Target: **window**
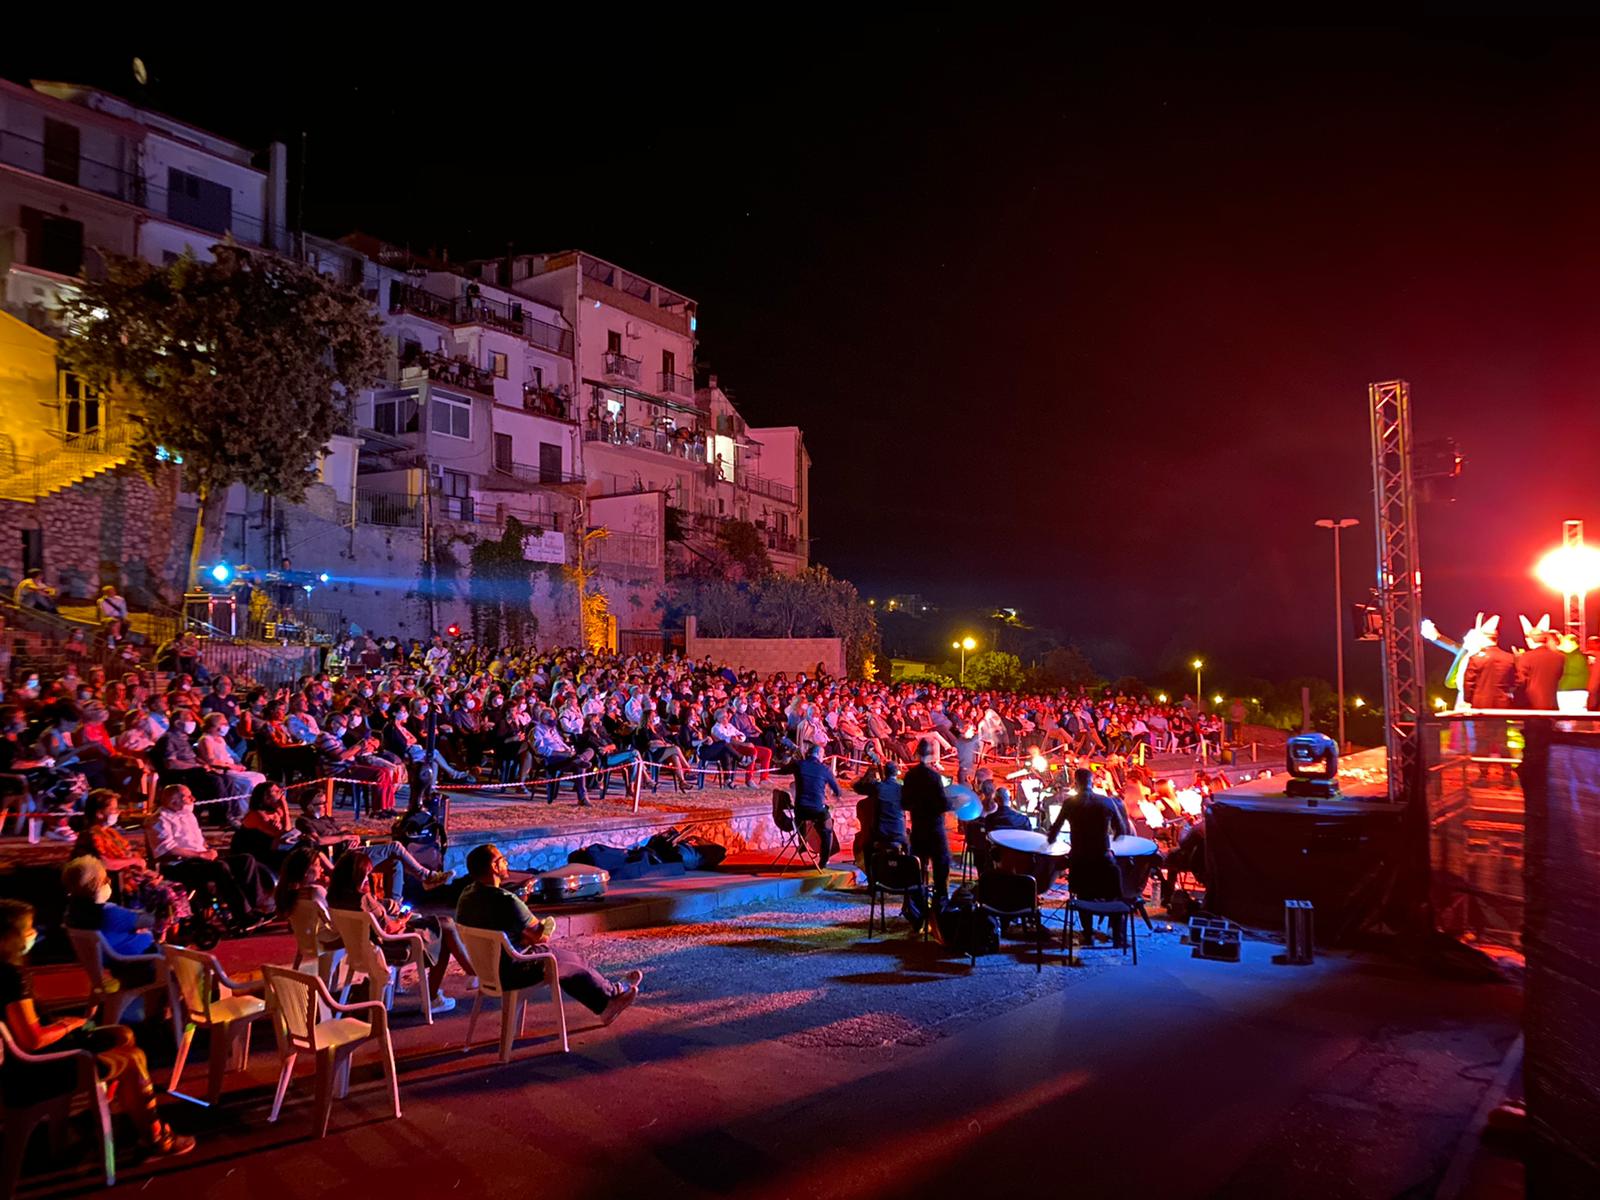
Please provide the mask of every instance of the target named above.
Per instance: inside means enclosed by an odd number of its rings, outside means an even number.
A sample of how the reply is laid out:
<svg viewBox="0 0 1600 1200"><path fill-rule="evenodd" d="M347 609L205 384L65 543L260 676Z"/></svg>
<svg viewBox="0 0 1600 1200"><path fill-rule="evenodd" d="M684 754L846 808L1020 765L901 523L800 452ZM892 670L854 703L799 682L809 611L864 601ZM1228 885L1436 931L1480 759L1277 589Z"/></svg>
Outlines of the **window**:
<svg viewBox="0 0 1600 1200"><path fill-rule="evenodd" d="M512 470L513 462L513 440L510 434L500 433L494 433L494 464L496 469L508 472Z"/></svg>
<svg viewBox="0 0 1600 1200"><path fill-rule="evenodd" d="M619 331L609 330L607 333L607 354L621 355L623 353L622 340L622 335Z"/></svg>
<svg viewBox="0 0 1600 1200"><path fill-rule="evenodd" d="M508 378L508 359L506 354L500 352L490 351L489 354L492 373L497 378L503 379Z"/></svg>
<svg viewBox="0 0 1600 1200"><path fill-rule="evenodd" d="M529 385L535 389L543 389L543 371L541 366L531 366L529 369Z"/></svg>
<svg viewBox="0 0 1600 1200"><path fill-rule="evenodd" d="M418 404L415 396L404 395L375 398L373 408L373 429L377 432L396 436L418 432Z"/></svg>
<svg viewBox="0 0 1600 1200"><path fill-rule="evenodd" d="M562 447L558 444L541 442L539 448L540 483L557 483L561 481L563 468L562 461Z"/></svg>
<svg viewBox="0 0 1600 1200"><path fill-rule="evenodd" d="M80 132L77 127L68 123L46 118L44 124L44 173L48 178L73 185L79 185L80 149Z"/></svg>
<svg viewBox="0 0 1600 1200"><path fill-rule="evenodd" d="M69 439L97 432L101 424L101 400L99 394L82 384L80 377L71 372L63 372L61 377L63 409L64 431Z"/></svg>
<svg viewBox="0 0 1600 1200"><path fill-rule="evenodd" d="M228 232L232 224L232 193L227 187L174 168L168 168L168 196L167 215L173 219L216 233Z"/></svg>
<svg viewBox="0 0 1600 1200"><path fill-rule="evenodd" d="M21 211L22 225L26 242L26 264L62 275L74 276L81 273L83 261L83 227L81 222L68 218L51 215L36 209L24 207Z"/></svg>
<svg viewBox="0 0 1600 1200"><path fill-rule="evenodd" d="M676 375L675 364L675 354L669 350L663 350L661 370L664 376L672 377Z"/></svg>
<svg viewBox="0 0 1600 1200"><path fill-rule="evenodd" d="M473 520L473 502L470 492L470 476L465 473L448 470L443 470L440 481L440 492L442 499L442 507L446 517L456 520L469 521Z"/></svg>
<svg viewBox="0 0 1600 1200"><path fill-rule="evenodd" d="M471 439L471 407L469 403L448 396L434 395L432 399L431 426L434 432L462 439Z"/></svg>

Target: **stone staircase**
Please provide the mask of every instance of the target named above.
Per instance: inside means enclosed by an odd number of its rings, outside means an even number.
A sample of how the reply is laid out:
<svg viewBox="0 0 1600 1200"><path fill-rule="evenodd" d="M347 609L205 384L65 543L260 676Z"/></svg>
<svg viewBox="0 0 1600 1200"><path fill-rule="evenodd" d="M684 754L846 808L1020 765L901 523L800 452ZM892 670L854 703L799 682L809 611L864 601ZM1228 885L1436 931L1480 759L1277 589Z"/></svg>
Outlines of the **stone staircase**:
<svg viewBox="0 0 1600 1200"><path fill-rule="evenodd" d="M0 500L33 503L111 470L129 461L132 452L123 430L113 428L91 437L83 437L37 456L0 460Z"/></svg>

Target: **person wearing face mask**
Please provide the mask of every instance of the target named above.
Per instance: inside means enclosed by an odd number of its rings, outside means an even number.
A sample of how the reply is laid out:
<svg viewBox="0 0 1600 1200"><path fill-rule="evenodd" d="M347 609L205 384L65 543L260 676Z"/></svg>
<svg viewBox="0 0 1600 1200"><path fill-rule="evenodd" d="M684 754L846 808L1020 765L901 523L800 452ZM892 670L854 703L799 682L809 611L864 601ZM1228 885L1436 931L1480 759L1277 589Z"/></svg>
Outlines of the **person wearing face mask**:
<svg viewBox="0 0 1600 1200"><path fill-rule="evenodd" d="M67 898L65 922L69 929L99 932L109 947L118 955L133 956L151 954L156 943L152 930L155 923L151 914L112 903L113 892L105 865L98 857L83 856L70 859L63 868L62 882ZM112 972L125 985L136 986L153 978L149 964L125 965L112 961Z"/></svg>
<svg viewBox="0 0 1600 1200"><path fill-rule="evenodd" d="M542 708L532 728L532 751L541 761L543 771L552 776L576 774L573 784L578 806L588 806L585 774L591 769L594 755L592 750L579 751L563 737L554 712L548 708ZM553 778L547 788L547 803L553 804L560 786Z"/></svg>
<svg viewBox="0 0 1600 1200"><path fill-rule="evenodd" d="M162 788L159 800L160 807L147 828L146 839L153 857L162 875L195 891L213 887L220 902L229 912L237 929L248 928L252 921L253 909L231 863L222 861L217 852L208 846L193 812L194 797L189 788L179 783ZM253 863L248 856L240 856L240 871L248 872Z"/></svg>
<svg viewBox="0 0 1600 1200"><path fill-rule="evenodd" d="M195 746L196 758L220 780L220 791L231 798L229 805L229 822L236 823L243 818L248 808L248 797L257 786L266 781L264 773L246 769L227 741L228 719L222 712L212 712L205 716L200 736Z"/></svg>
<svg viewBox="0 0 1600 1200"><path fill-rule="evenodd" d="M368 736L353 739L347 736L352 719L359 723L360 713L333 712L330 716L315 745L319 760L319 770L322 774L347 777L374 786L378 802L372 807L377 814L394 811L399 780L404 777L403 770L397 772L392 763L373 761L373 755L378 749L378 739ZM306 789L305 796L316 796L321 803L321 795L314 789Z"/></svg>
<svg viewBox="0 0 1600 1200"><path fill-rule="evenodd" d="M176 1132L160 1119L147 1061L127 1026L109 1025L88 1030L84 1017L69 1017L41 1023L25 967L36 940L32 907L18 900L0 899L0 1016L18 1047L30 1055L83 1049L94 1056L99 1078L109 1085L117 1103L137 1131L146 1154L177 1157L194 1149L194 1139ZM8 1105L26 1106L54 1095L64 1095L78 1086L76 1063L69 1058L42 1063L25 1063L9 1054L0 1065L0 1089Z"/></svg>
<svg viewBox="0 0 1600 1200"><path fill-rule="evenodd" d="M84 827L72 849L72 858L89 856L100 860L108 871L118 871L124 894L133 898L136 907L151 914L154 920L152 931L157 940L164 940L167 929L191 915L185 890L147 867L144 856L135 852L133 846L117 827L119 820L119 796L106 788L89 792L85 802Z"/></svg>
<svg viewBox="0 0 1600 1200"><path fill-rule="evenodd" d="M453 733L453 729L448 723L442 710L442 693L437 700L433 696L419 697L412 702L410 726L422 748L424 761L430 761L448 778L459 781L467 778L469 773L458 769L446 759L441 747L441 740Z"/></svg>
<svg viewBox="0 0 1600 1200"><path fill-rule="evenodd" d="M178 709L169 727L156 742L151 755L161 784L183 784L199 799L209 801L221 797L223 785L221 779L200 762L191 741L199 726L193 710Z"/></svg>

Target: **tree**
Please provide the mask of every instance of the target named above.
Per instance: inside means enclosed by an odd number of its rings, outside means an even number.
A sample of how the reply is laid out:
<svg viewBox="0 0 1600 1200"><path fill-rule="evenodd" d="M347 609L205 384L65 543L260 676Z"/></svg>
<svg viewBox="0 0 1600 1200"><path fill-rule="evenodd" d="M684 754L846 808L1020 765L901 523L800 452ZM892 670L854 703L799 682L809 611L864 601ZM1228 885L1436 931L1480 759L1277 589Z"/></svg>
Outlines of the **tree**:
<svg viewBox="0 0 1600 1200"><path fill-rule="evenodd" d="M1099 677L1089 660L1077 646L1067 646L1053 649L1046 654L1036 671L1037 681L1047 687L1093 686L1099 682Z"/></svg>
<svg viewBox="0 0 1600 1200"><path fill-rule="evenodd" d="M1024 684L1024 673L1020 659L1015 655L1001 651L985 650L972 656L966 661L965 682L968 687L983 689L992 688L1007 690L1019 690Z"/></svg>
<svg viewBox="0 0 1600 1200"><path fill-rule="evenodd" d="M721 524L717 531L717 547L726 557L729 566L740 578L753 580L773 574L773 566L760 530L749 521L731 520Z"/></svg>
<svg viewBox="0 0 1600 1200"><path fill-rule="evenodd" d="M489 646L528 644L537 630L538 622L530 610L531 574L535 564L524 558L524 541L532 530L514 517L509 517L500 538L480 540L472 547L469 558L471 574L469 594L474 639Z"/></svg>
<svg viewBox="0 0 1600 1200"><path fill-rule="evenodd" d="M86 282L66 307L68 335L60 350L65 365L107 396L134 422L134 454L149 474L166 461L182 462L186 486L197 493L200 509L188 568L191 585L201 564L220 553L226 492L235 483L292 501L302 498L330 436L348 426L351 396L381 376L386 349L377 317L360 292L286 258L224 242L210 248L215 261L202 262L189 255L161 267L136 259L108 256L106 279Z"/></svg>

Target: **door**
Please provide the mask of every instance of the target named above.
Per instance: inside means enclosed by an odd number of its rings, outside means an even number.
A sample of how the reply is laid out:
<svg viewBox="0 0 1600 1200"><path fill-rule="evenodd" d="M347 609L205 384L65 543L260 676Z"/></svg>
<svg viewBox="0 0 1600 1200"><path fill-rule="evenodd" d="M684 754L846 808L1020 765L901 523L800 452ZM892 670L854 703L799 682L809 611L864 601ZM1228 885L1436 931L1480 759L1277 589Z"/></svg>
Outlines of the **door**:
<svg viewBox="0 0 1600 1200"><path fill-rule="evenodd" d="M44 124L44 173L48 178L75 186L79 185L80 159L80 132L77 127L69 123L46 118Z"/></svg>
<svg viewBox="0 0 1600 1200"><path fill-rule="evenodd" d="M563 466L562 459L562 449L560 445L540 442L540 483L558 483L562 481Z"/></svg>
<svg viewBox="0 0 1600 1200"><path fill-rule="evenodd" d="M63 431L68 441L96 435L100 432L102 418L101 399L98 394L84 384L79 376L72 372L62 372L62 391Z"/></svg>
<svg viewBox="0 0 1600 1200"><path fill-rule="evenodd" d="M511 472L513 465L513 440L511 434L499 433L494 433L494 462L496 470Z"/></svg>

